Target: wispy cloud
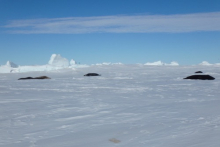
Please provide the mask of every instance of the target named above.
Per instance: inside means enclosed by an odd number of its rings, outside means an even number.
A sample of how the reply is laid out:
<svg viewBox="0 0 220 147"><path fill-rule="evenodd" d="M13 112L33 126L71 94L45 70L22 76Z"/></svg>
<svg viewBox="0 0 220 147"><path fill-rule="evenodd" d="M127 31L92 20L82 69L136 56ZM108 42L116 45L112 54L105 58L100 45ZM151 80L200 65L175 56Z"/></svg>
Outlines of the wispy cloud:
<svg viewBox="0 0 220 147"><path fill-rule="evenodd" d="M14 20L13 20L4 26L10 33L27 34L69 34L92 33L147 33L156 32L179 33L187 32L204 31L220 31L220 12L215 12L211 13L201 13L187 14L165 15L137 15L129 16L125 15L117 16L109 16L87 17L71 17L63 18L41 19Z"/></svg>

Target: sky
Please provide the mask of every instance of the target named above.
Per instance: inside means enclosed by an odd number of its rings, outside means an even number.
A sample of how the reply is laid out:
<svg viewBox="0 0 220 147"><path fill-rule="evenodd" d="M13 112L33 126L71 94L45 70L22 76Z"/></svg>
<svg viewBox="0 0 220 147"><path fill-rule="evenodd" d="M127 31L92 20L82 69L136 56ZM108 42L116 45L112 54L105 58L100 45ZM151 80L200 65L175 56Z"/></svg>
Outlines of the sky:
<svg viewBox="0 0 220 147"><path fill-rule="evenodd" d="M91 64L107 62L130 64L153 62L160 60L163 62L168 63L175 61L182 65L195 65L207 60L210 63L220 63L220 0L0 0L0 65L4 65L7 61L11 61L19 65L40 65L47 64L52 54L59 54L68 59L73 59L81 64Z"/></svg>

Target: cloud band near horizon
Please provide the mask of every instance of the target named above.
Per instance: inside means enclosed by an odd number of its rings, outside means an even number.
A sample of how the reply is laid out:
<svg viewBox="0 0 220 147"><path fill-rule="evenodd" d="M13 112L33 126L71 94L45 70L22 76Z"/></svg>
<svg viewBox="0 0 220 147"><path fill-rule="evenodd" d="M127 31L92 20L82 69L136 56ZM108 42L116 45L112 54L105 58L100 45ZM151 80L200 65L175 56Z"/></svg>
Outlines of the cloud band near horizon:
<svg viewBox="0 0 220 147"><path fill-rule="evenodd" d="M7 29L7 33L22 34L68 34L103 33L183 33L190 32L213 31L220 31L220 12L214 12L210 13L199 13L187 14L165 15L134 15L130 16L124 15L108 16L86 17L75 17L40 19L12 20L3 27Z"/></svg>

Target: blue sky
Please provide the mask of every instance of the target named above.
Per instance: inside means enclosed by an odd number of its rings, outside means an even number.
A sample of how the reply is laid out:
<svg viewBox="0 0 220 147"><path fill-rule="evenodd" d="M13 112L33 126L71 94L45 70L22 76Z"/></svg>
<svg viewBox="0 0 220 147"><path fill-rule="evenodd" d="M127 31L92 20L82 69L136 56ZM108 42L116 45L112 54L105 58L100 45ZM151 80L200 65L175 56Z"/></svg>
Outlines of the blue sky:
<svg viewBox="0 0 220 147"><path fill-rule="evenodd" d="M59 54L68 59L73 59L82 64L90 64L106 62L121 62L127 64L154 62L160 60L168 64L172 61L176 61L181 65L199 64L203 61L207 61L211 63L220 63L220 0L0 0L0 65L4 64L9 60L19 65L39 65L46 64L53 53Z"/></svg>

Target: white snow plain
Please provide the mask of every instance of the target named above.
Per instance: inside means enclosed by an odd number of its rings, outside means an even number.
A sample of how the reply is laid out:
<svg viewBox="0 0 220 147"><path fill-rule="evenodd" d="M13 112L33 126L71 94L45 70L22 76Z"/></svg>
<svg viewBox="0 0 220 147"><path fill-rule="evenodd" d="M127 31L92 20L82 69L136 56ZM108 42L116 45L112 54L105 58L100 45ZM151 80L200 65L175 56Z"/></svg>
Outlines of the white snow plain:
<svg viewBox="0 0 220 147"><path fill-rule="evenodd" d="M156 66L134 65L109 65L93 66L85 68L59 70L51 72L5 73L0 74L0 147L111 147L115 146L120 147L219 147L220 143L219 139L220 133L220 71L219 67L209 66ZM190 75L199 70L216 78L215 80L183 80L183 78ZM17 80L18 78L30 76L34 77L46 75L52 79L38 80ZM101 76L95 77L84 77L83 75L89 72L95 72L101 74Z"/></svg>

